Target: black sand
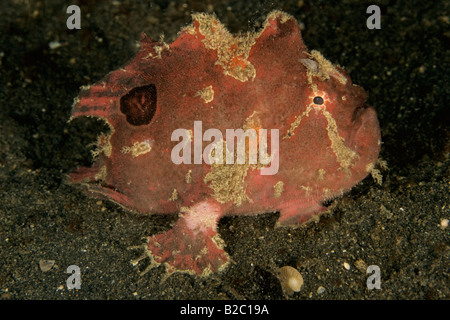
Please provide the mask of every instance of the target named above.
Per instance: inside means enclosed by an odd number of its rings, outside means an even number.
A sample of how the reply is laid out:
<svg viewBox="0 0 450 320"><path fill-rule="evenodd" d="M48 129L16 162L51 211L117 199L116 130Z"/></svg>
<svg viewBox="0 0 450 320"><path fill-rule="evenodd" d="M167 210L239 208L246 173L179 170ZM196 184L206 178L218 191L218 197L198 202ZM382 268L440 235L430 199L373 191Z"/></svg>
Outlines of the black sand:
<svg viewBox="0 0 450 320"><path fill-rule="evenodd" d="M382 30L366 29L366 8L371 3L363 1L336 2L332 1L219 1L154 2L134 1L3 1L0 7L0 298L9 299L285 299L275 273L276 268L287 265L297 267L304 277L304 287L290 299L449 299L449 228L441 229L441 220L450 218L449 174L450 126L449 107L449 1L379 1L382 11ZM75 167L90 164L91 159L88 145L105 126L93 119L78 119L68 124L71 105L81 85L91 84L127 62L136 50L135 42L143 31L155 40L164 32L167 41L172 41L181 27L189 23L191 11L215 11L222 22L234 32L245 31L262 21L272 9L283 9L304 23L303 37L308 48L321 51L328 59L345 67L354 82L369 91L369 103L377 109L381 125L383 142L381 157L387 161L389 169L382 172L384 179L381 187L369 177L343 197L329 203L331 213L299 228L273 228L278 216L275 212L255 217L223 218L220 223L219 231L234 262L225 272L203 279L181 274L174 275L160 285L165 269L157 268L142 276L129 262L140 254L126 248L142 243L142 237L169 228L172 220L165 217L138 217L109 202L88 198L78 189L64 183L64 176ZM66 29L66 7L71 4L79 4L82 11L82 29L70 31ZM82 289L69 291L66 287L66 267L74 264L81 268ZM370 265L379 265L381 272L381 289L367 290L365 268ZM44 273L39 266L40 260L54 260L56 265ZM56 40L61 46L50 50L49 44ZM147 262L143 261L138 267L142 270Z"/></svg>

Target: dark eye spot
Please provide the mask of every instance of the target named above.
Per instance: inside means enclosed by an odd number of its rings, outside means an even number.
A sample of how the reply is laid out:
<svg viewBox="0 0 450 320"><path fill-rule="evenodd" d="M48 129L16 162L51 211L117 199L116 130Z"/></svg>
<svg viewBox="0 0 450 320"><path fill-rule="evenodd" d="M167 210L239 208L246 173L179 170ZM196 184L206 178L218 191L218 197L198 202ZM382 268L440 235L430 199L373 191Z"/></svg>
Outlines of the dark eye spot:
<svg viewBox="0 0 450 320"><path fill-rule="evenodd" d="M322 97L318 96L316 96L313 100L314 104L321 105L325 102L324 101Z"/></svg>
<svg viewBox="0 0 450 320"><path fill-rule="evenodd" d="M132 125L137 126L149 124L155 114L157 102L157 95L156 86L152 84L141 87L136 87L120 98L120 111L126 115L126 121Z"/></svg>

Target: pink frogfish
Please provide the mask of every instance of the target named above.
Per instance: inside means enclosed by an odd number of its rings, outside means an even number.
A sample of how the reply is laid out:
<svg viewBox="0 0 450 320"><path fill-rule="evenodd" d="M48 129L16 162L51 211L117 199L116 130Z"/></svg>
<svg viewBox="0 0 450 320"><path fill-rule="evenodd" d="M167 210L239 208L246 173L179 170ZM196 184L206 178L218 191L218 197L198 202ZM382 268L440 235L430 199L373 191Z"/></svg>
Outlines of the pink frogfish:
<svg viewBox="0 0 450 320"><path fill-rule="evenodd" d="M193 22L182 30L174 43L154 42L144 35L140 41L140 49L131 61L92 86L83 87L73 106L72 117L91 116L103 119L111 130L98 136L94 153L95 163L89 168L81 168L70 174L70 182L81 184L89 194L112 201L131 211L144 215L179 213L178 218L172 229L149 237L145 247L145 255L151 258L151 267L165 265L168 273L181 272L204 276L225 269L230 260L217 229L218 220L225 215L251 215L278 211L280 225L299 225L325 210L323 203L346 192L373 171L380 149L380 131L376 113L366 102L367 95L362 88L353 84L344 69L327 60L320 52L306 49L296 19L280 10L269 14L260 30L236 35L229 32L213 14L193 13Z"/></svg>

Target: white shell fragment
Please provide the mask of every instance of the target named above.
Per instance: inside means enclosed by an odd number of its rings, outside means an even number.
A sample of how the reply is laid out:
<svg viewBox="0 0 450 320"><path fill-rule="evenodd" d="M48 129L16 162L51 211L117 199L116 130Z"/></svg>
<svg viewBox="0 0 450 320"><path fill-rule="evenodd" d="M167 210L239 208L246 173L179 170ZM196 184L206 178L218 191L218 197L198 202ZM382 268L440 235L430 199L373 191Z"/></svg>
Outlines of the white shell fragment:
<svg viewBox="0 0 450 320"><path fill-rule="evenodd" d="M39 266L42 272L48 272L54 266L55 262L55 260L47 260L41 259L39 262Z"/></svg>
<svg viewBox="0 0 450 320"><path fill-rule="evenodd" d="M283 291L290 296L292 296L295 292L299 292L303 283L303 278L297 269L294 268L290 266L285 266L281 268L280 267L278 278L280 281Z"/></svg>

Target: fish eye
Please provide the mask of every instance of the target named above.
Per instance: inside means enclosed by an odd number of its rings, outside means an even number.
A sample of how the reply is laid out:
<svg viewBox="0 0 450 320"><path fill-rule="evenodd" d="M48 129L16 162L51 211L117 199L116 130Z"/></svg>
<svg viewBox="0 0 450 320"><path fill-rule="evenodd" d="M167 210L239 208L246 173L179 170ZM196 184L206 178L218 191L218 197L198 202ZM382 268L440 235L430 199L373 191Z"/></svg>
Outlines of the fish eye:
<svg viewBox="0 0 450 320"><path fill-rule="evenodd" d="M314 96L313 103L318 105L322 105L324 102L323 98L320 96L316 96L315 98Z"/></svg>

